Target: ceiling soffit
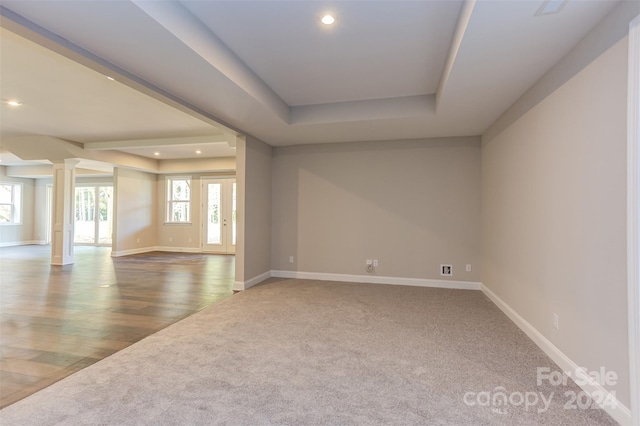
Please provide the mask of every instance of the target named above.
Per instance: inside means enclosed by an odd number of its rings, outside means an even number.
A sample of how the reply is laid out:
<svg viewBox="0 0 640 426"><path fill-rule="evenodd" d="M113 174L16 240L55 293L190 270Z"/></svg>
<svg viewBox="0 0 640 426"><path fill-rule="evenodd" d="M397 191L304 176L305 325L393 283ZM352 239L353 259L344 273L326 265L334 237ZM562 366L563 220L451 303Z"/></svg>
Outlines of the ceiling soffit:
<svg viewBox="0 0 640 426"><path fill-rule="evenodd" d="M467 0L463 2L340 2L335 30L332 34L317 34L318 27L298 28L301 24L293 19L307 16L315 22L320 11L311 10L318 2L197 2L192 0L151 2L141 0L110 2L16 2L9 0L2 4L48 31L49 44L75 43L77 61L93 62L105 70L115 70L141 90L158 94L167 101L212 119L221 119L231 129L241 129L273 145L480 135L535 82L566 54L618 3L617 1L569 2L558 15L534 16L542 1L495 2ZM450 4L439 11L442 25L427 37L439 39L433 53L426 49L423 57L415 53L423 43L412 39L405 51L399 42L404 37L418 37L412 23L404 33L392 22L386 32L381 16L386 15L391 19L401 20L383 8L390 5L400 9L410 3ZM352 59L341 57L339 48L326 65L313 56L316 51L331 56L327 36L349 34L342 57L351 52L360 61L349 67L337 66ZM250 11L267 4L281 17L269 23L251 20L263 19L263 14ZM358 58L358 47L377 46L381 51ZM233 20L220 22L232 15L245 20L234 28ZM378 33L366 27L368 19L380 26ZM365 60L372 56L380 65L378 68ZM396 41L393 29L404 35ZM406 66L398 71L396 61Z"/></svg>
<svg viewBox="0 0 640 426"><path fill-rule="evenodd" d="M460 20L459 16L468 17L476 1L459 1L437 2L346 2L340 5L342 27L327 29L298 20L301 16L314 23L319 22L316 3L312 2L205 2L193 1L171 2L155 2L132 0L137 6L220 72L287 124L302 125L420 116L435 113L436 90L443 87L442 81L446 63L454 61L451 45L455 33L463 34L467 19ZM248 38L242 28L251 28L252 36ZM256 22L255 15L263 18ZM377 33L377 39L369 38Z"/></svg>

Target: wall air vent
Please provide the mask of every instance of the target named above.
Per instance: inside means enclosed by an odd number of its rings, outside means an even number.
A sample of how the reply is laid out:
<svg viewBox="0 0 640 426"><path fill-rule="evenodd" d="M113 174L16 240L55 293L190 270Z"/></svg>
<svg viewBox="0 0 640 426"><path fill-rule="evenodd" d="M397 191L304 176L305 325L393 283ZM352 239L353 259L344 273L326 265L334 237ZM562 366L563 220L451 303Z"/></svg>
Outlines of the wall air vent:
<svg viewBox="0 0 640 426"><path fill-rule="evenodd" d="M545 0L537 11L536 10L535 16L540 16L554 14L559 12L567 4L568 0Z"/></svg>

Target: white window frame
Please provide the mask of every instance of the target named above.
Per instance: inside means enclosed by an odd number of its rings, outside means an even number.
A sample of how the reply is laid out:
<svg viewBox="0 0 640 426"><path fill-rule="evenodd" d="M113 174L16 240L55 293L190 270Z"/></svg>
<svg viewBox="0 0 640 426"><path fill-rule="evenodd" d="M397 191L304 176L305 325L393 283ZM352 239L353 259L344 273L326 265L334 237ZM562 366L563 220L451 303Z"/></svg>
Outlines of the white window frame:
<svg viewBox="0 0 640 426"><path fill-rule="evenodd" d="M22 210L23 212L22 204L23 184L16 182L0 182L0 185L5 186L12 186L11 197L11 203L0 203L0 205L11 205L11 221L7 222L0 222L0 226L15 225L22 225ZM16 192L15 188L19 188L20 189Z"/></svg>
<svg viewBox="0 0 640 426"><path fill-rule="evenodd" d="M192 200L192 176L166 176L166 201L165 208L165 224L191 224ZM190 189L188 200L175 200L172 192L173 186L173 181L177 180L186 180ZM177 221L173 220L174 205L177 203L187 203L189 207L188 210L188 217L183 221Z"/></svg>

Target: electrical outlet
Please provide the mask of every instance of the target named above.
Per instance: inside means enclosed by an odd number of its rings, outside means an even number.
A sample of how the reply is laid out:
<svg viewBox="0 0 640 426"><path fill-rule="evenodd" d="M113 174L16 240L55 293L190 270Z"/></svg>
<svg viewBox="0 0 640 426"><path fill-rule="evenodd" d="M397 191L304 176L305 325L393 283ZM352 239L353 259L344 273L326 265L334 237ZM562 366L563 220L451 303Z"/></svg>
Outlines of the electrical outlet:
<svg viewBox="0 0 640 426"><path fill-rule="evenodd" d="M140 243L140 238L137 238L137 241L135 242Z"/></svg>
<svg viewBox="0 0 640 426"><path fill-rule="evenodd" d="M370 259L367 259L366 262L366 269L367 273L371 273L370 274L375 272L374 265L374 261Z"/></svg>
<svg viewBox="0 0 640 426"><path fill-rule="evenodd" d="M373 265L374 267L378 267L379 265L379 263L377 259L374 259L373 261Z"/></svg>
<svg viewBox="0 0 640 426"><path fill-rule="evenodd" d="M466 272L471 272L472 270L472 266L471 264L467 264L466 267Z"/></svg>
<svg viewBox="0 0 640 426"><path fill-rule="evenodd" d="M443 276L453 276L453 268L451 264L441 264L440 267L440 275Z"/></svg>
<svg viewBox="0 0 640 426"><path fill-rule="evenodd" d="M289 263L294 263L294 256L290 256L289 259Z"/></svg>
<svg viewBox="0 0 640 426"><path fill-rule="evenodd" d="M192 238L190 238L189 237L188 242L192 242Z"/></svg>
<svg viewBox="0 0 640 426"><path fill-rule="evenodd" d="M555 329L559 329L559 318L558 314L553 313L553 325Z"/></svg>
<svg viewBox="0 0 640 426"><path fill-rule="evenodd" d="M168 240L170 241L168 242L170 242L174 241L173 240L172 236L171 238L170 236Z"/></svg>

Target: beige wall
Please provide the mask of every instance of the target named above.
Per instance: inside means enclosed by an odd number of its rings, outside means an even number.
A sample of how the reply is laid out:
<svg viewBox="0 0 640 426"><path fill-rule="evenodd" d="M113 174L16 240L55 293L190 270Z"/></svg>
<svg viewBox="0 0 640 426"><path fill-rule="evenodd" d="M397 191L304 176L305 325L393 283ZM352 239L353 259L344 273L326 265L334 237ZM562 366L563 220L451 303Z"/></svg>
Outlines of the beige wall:
<svg viewBox="0 0 640 426"><path fill-rule="evenodd" d="M236 282L244 283L244 289L254 285L253 279L271 271L271 184L272 162L272 147L257 139L248 136L245 141L239 140L237 152L238 228L237 237L238 241L236 261Z"/></svg>
<svg viewBox="0 0 640 426"><path fill-rule="evenodd" d="M0 182L22 183L22 220L20 224L14 224L0 225L0 245L15 245L35 242L34 229L35 183L35 179L29 179L15 178L6 176L6 166L0 166Z"/></svg>
<svg viewBox="0 0 640 426"><path fill-rule="evenodd" d="M76 175L76 186L91 185L95 184L100 185L106 185L104 186L112 185L114 180L113 176L97 176L93 177L89 176L80 176Z"/></svg>
<svg viewBox="0 0 640 426"><path fill-rule="evenodd" d="M159 200L157 212L157 245L161 247L172 248L178 250L197 251L201 250L202 191L201 180L202 177L222 178L234 176L234 172L220 173L211 172L209 173L182 173L174 175L157 175L157 199ZM166 217L167 178L171 176L183 176L191 178L191 224L169 224L165 223Z"/></svg>
<svg viewBox="0 0 640 426"><path fill-rule="evenodd" d="M316 145L275 148L273 164L273 194L272 269L306 272L366 275L365 259L378 259L380 263L375 275L400 278L441 279L439 268L442 263L454 264L454 275L451 279L461 281L480 281L480 138L449 138L427 140ZM472 264L472 272L465 272L465 264ZM294 256L295 263L289 263L289 256Z"/></svg>
<svg viewBox="0 0 640 426"><path fill-rule="evenodd" d="M156 181L156 175L122 168L115 168L113 179L115 200L114 204L113 247L115 254L157 246L156 231L156 224L158 208Z"/></svg>
<svg viewBox="0 0 640 426"><path fill-rule="evenodd" d="M604 366L607 371L615 371L619 378L617 386L609 387L623 404L629 405L629 370L627 338L626 227L626 153L627 41L625 37L495 137L483 139L482 152L483 283L579 366L595 371ZM553 328L553 314L559 315L559 330Z"/></svg>

